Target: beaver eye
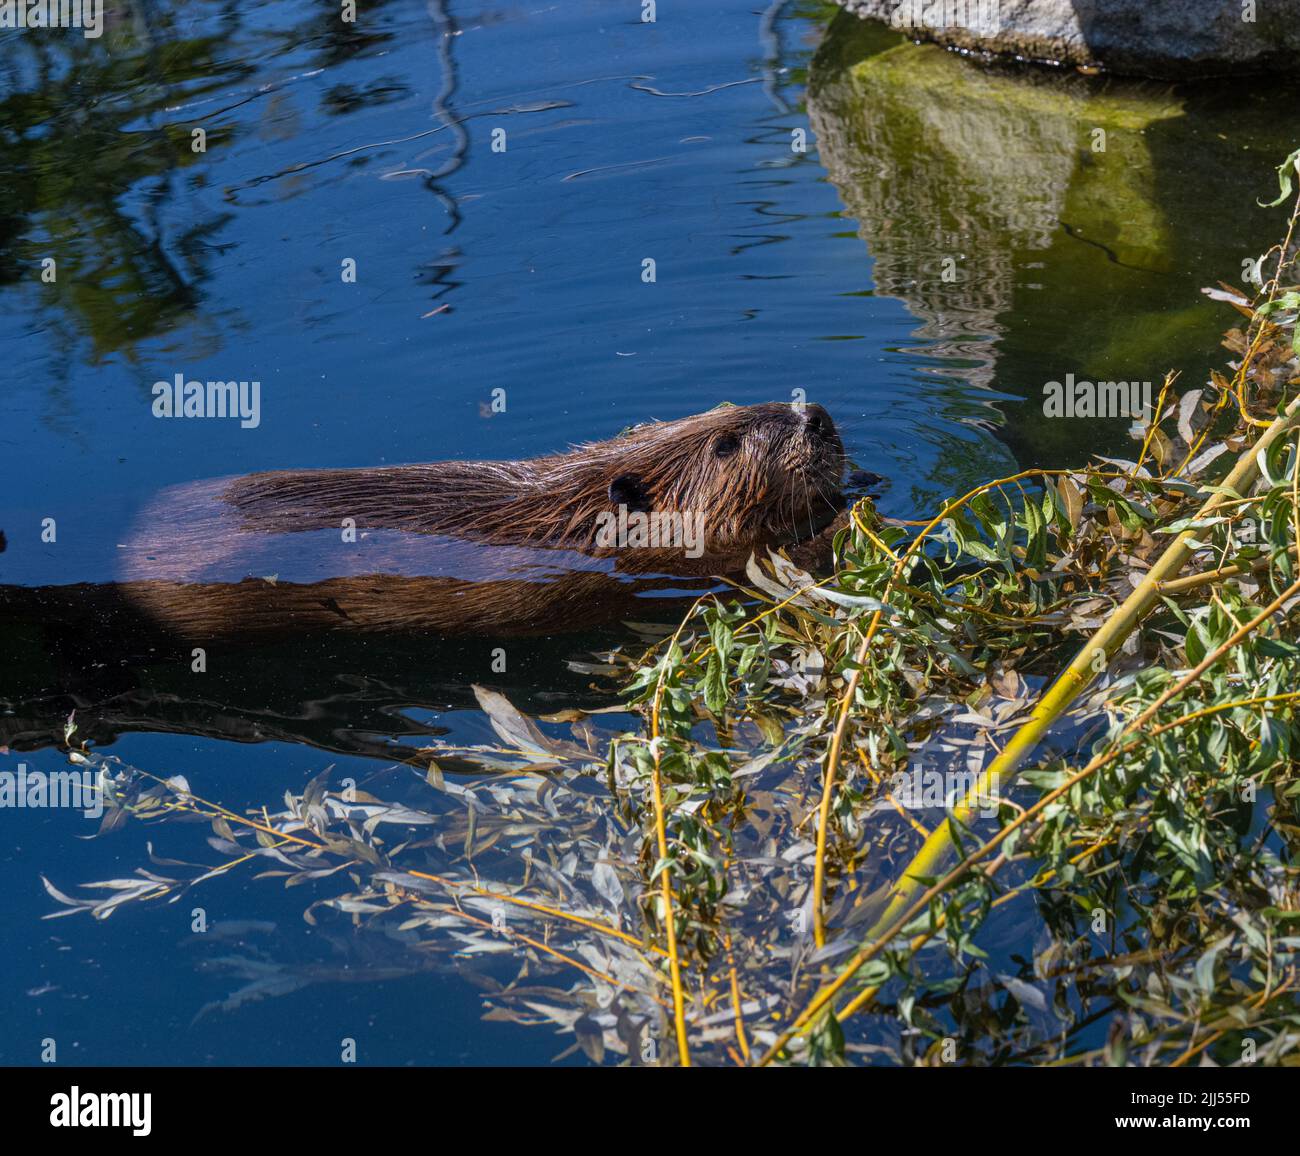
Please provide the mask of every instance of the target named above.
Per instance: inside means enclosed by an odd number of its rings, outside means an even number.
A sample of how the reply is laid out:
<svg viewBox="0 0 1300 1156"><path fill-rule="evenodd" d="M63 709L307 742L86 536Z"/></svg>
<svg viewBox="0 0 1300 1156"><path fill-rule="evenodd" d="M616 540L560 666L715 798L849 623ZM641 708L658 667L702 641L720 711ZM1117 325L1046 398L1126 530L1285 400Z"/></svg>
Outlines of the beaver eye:
<svg viewBox="0 0 1300 1156"><path fill-rule="evenodd" d="M720 458L730 457L739 450L739 439L732 435L723 435L714 441L713 448L715 455Z"/></svg>

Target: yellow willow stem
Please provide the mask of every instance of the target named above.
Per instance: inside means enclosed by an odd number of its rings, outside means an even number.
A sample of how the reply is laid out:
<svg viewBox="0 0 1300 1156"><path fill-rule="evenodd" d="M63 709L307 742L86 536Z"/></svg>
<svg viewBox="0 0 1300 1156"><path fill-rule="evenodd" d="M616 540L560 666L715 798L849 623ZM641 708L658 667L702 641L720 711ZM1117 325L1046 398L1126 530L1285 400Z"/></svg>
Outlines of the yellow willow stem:
<svg viewBox="0 0 1300 1156"><path fill-rule="evenodd" d="M1018 826L1040 816L1047 806L1064 796L1075 786L1139 744L1135 741L1114 749L1109 754L1095 757L1087 766L1022 813L1012 825L1007 827L955 869L934 889L936 893L948 882L1000 843ZM1147 732L1148 740L1203 718L1244 707L1300 700L1300 691L1252 697L1219 703L1184 714ZM990 909L996 909L1027 891L1049 882L1058 872L1053 868L1027 879L991 901ZM938 912L929 928L915 936L908 945L908 955L913 956L946 927L946 913ZM873 1000L879 989L879 984L865 989L836 1013L842 1023ZM1151 714L1197 677L1233 645L1236 640L1230 640L1220 651L1159 700ZM1245 633L1252 631L1270 617L1275 608L1294 592L1300 592L1299 583L1243 629ZM1092 844L1069 859L1069 863L1076 866L1106 846L1109 839ZM1011 860L1005 853L990 862L983 873L989 879ZM1149 715L1145 714L1125 727L1126 731L1140 724ZM884 942L878 942L862 962L877 952ZM904 923L912 918L910 911Z"/></svg>
<svg viewBox="0 0 1300 1156"><path fill-rule="evenodd" d="M1039 801L927 889L919 876L935 875L942 860L955 845L948 824L936 831L909 863L888 907L866 935L867 943L848 961L837 978L821 988L800 1015L778 1037L759 1061L760 1067L770 1062L890 940L960 873L999 845L1006 837L1066 791L1123 752L1117 750L1094 759L1072 778ZM1126 599L1039 701L1029 719L984 772L967 800L993 797L1000 786L1012 780L1020 764L1050 724L1063 713L1091 677L1092 655L1097 652L1108 654L1119 645L1158 596L1157 582L1175 573L1191 554L1190 531L1182 532L1130 596ZM1260 626L1291 597L1300 592L1298 581L1212 652L1124 728L1126 733L1144 726L1163 705L1197 679L1234 646ZM1251 485L1257 476L1259 455L1292 426L1300 412L1300 396L1243 455L1221 486L1239 493ZM877 987L866 988L850 1005L850 1014L876 995ZM1212 513L1217 504L1228 499L1219 492L1204 505L1196 521ZM965 822L974 806L968 801L953 808L953 814ZM927 941L931 933L922 933L918 941Z"/></svg>
<svg viewBox="0 0 1300 1156"><path fill-rule="evenodd" d="M838 767L849 718L868 651L883 618L883 609L878 609L873 614L859 646L841 699L835 728L825 761L817 831L813 887L811 896L814 938L817 947L825 946L823 905L827 835ZM896 584L904 575L908 564L931 532L949 516L980 494L1029 477L1069 472L1030 469L979 486L951 502L922 528L901 556L897 556L881 598L887 604Z"/></svg>
<svg viewBox="0 0 1300 1156"><path fill-rule="evenodd" d="M679 625L663 658L651 712L651 749L653 757L652 787L654 814L665 928L673 999L673 1011L679 1061L683 1067L691 1067L691 1062L686 1029L681 970L676 932L671 866L668 861L668 852L662 782L661 751L659 720L669 660L683 630L702 600L700 599Z"/></svg>
<svg viewBox="0 0 1300 1156"><path fill-rule="evenodd" d="M1157 432L1164 411L1165 401L1172 386L1177 379L1179 375L1176 371L1170 371L1165 377L1156 405L1154 414L1150 416L1141 449L1131 475L1136 476L1143 466Z"/></svg>
<svg viewBox="0 0 1300 1156"><path fill-rule="evenodd" d="M488 888L472 883L393 864L393 869L417 878L425 879L456 890L463 890L579 925L620 940L638 948L644 947L641 940L613 926L547 905ZM283 831L267 823L260 823L187 790L179 803L165 803L167 807L210 818L216 816L277 838L283 843L288 842L317 851L327 851L325 844ZM138 768L132 768L133 773L170 787L168 780ZM231 861L216 870L224 871L256 856L257 852L251 853ZM198 807L185 805L190 801L211 809L206 813ZM663 955L663 950L651 944L648 950Z"/></svg>
<svg viewBox="0 0 1300 1156"><path fill-rule="evenodd" d="M1270 567L1274 561L1274 556L1268 555L1247 563L1236 563L1161 583L1160 594L1172 594L1245 574L1256 572ZM1297 552L1293 545L1287 549L1293 555Z"/></svg>
<svg viewBox="0 0 1300 1156"><path fill-rule="evenodd" d="M644 948L641 940L615 927L545 904L533 901L464 881L418 870L396 867L404 874L438 883L451 889L469 891L479 896L506 903L581 926L612 938L618 939L638 948ZM649 945L649 951L663 955L663 950L654 945Z"/></svg>
<svg viewBox="0 0 1300 1156"><path fill-rule="evenodd" d="M812 902L815 944L820 948L825 942L823 903L827 835L838 764L852 704L855 698L863 664L882 617L882 610L877 610L873 615L855 656L855 664L847 681L825 765L817 831ZM889 600L902 560L891 574L883 594L883 601Z"/></svg>
<svg viewBox="0 0 1300 1156"><path fill-rule="evenodd" d="M686 1033L681 972L675 926L674 901L670 867L667 863L667 847L661 779L661 761L657 743L654 752L653 789L656 832L659 862L661 866L661 888L673 1000L674 1021L680 1063L685 1067L690 1067L690 1056ZM657 710L653 738L657 740Z"/></svg>
<svg viewBox="0 0 1300 1156"><path fill-rule="evenodd" d="M291 843L319 851L327 850L324 844L281 831L269 825L264 825L187 791L179 802L164 802L165 808L211 819L214 815L257 831L278 836L278 841L272 847ZM406 870L405 874L436 882L451 888L463 888L478 894L570 921L624 940L638 947L642 946L640 941L614 928L559 909L510 896L471 884L418 870ZM668 1006L655 995L622 982L511 928L510 934L520 941L615 986L646 996L661 1006ZM447 908L429 904L437 909L447 911L468 922L491 928L490 924L456 907ZM209 871L208 875L227 871L255 857L259 852L251 852ZM168 780L148 772L133 768L140 775L169 786ZM160 885L157 890L141 898L154 898L174 889L169 885ZM196 803L212 808L205 813ZM396 887L402 894L410 894L408 889ZM424 902L426 897L416 895L417 900Z"/></svg>
<svg viewBox="0 0 1300 1156"><path fill-rule="evenodd" d="M1215 1023L1227 1021L1229 1025L1216 1030L1204 1040L1189 1047L1169 1064L1170 1068L1182 1067L1188 1062L1231 1030L1254 1026L1249 1023L1243 1025L1235 1015L1229 1014L1218 1018ZM1253 1010L1259 1011L1274 999L1286 993L1291 988L1291 979L1289 978L1271 992L1267 991L1261 992L1246 1005ZM1195 1037L1195 1029L1193 1029L1193 1040Z"/></svg>
<svg viewBox="0 0 1300 1156"><path fill-rule="evenodd" d="M1088 765L1023 813L1014 823L1005 828L931 889L936 894L971 865L1003 841L1017 827L1031 819L1037 819L1050 804L1067 795L1072 788L1141 743L1139 739L1113 750L1109 754L1095 757ZM1288 692L1217 704L1189 713L1156 727L1145 735L1148 740L1203 718L1242 707L1300 699L1300 692ZM880 989L878 984L864 989L836 1014L841 1023L871 1002ZM918 934L908 947L912 956L946 925L946 915L939 912L932 927ZM1189 678L1167 693L1151 708L1126 726L1125 731L1138 727L1194 678ZM996 908L1017 894L1049 880L1056 872L1050 871L1044 876L1026 881L992 902L990 908ZM1252 622L1235 640L1262 624L1285 599L1300 591L1298 583ZM1001 854L983 872L991 878L1009 859ZM1099 850L1102 844L1096 844L1069 861L1076 863ZM1196 677L1234 644L1234 640L1194 673ZM886 941L881 938L863 958L862 962L875 955ZM909 910L899 922L904 925L913 918L913 909ZM917 915L922 905L919 901L915 906Z"/></svg>
<svg viewBox="0 0 1300 1156"><path fill-rule="evenodd" d="M1041 798L941 878L846 964L837 978L819 990L802 1013L785 1029L758 1062L764 1066L845 987L864 964L872 959L937 896L966 871L1004 842L1007 837L1087 778L1122 755L1136 748L1144 740L1137 739L1095 757L1082 769ZM1249 622L1235 632L1124 727L1121 736L1141 729L1162 707L1201 677L1210 667L1272 617L1289 600L1300 592L1300 581L1296 582ZM1147 737L1153 737L1214 711L1246 704L1242 702L1204 709L1156 727ZM880 985L872 985L863 990L839 1015L843 1020L874 998ZM940 913L937 926L918 934L909 946L912 954L933 936L945 918ZM1002 854L986 871L991 875L1008 859Z"/></svg>
<svg viewBox="0 0 1300 1156"><path fill-rule="evenodd" d="M724 947L729 975L730 991L733 1008L733 1016L736 1036L745 1064L751 1061L751 1052L745 1029L741 992L733 952L731 936L729 929L724 936Z"/></svg>
<svg viewBox="0 0 1300 1156"><path fill-rule="evenodd" d="M1261 322L1235 376L1235 391L1241 416L1249 425L1264 426L1265 422L1250 415L1247 410L1245 395L1247 371L1272 323L1260 318L1256 309L1251 317L1251 323ZM1300 195L1298 195L1288 223L1287 231L1279 250L1278 262L1274 276L1268 284L1267 304L1273 303L1281 286L1282 274L1288 262L1287 256L1300 214Z"/></svg>
<svg viewBox="0 0 1300 1156"><path fill-rule="evenodd" d="M952 808L952 822L966 824L978 800L999 797L1053 722L1061 716L1116 651L1160 597L1161 584L1175 577L1197 549L1193 530L1184 530L1174 540L1127 598L1080 650L1074 659L1041 696L1029 716L983 773L967 800ZM870 939L911 903L924 886L919 877L935 875L940 864L954 846L950 821L936 830L907 865L888 904L866 937ZM1197 521L1212 516L1219 505L1231 499L1222 490L1244 493L1258 478L1260 457L1293 426L1300 411L1298 396L1241 457L1221 485L1220 492L1211 495L1196 516Z"/></svg>
<svg viewBox="0 0 1300 1156"><path fill-rule="evenodd" d="M965 870L1002 842L1019 826L1039 817L1048 806L1121 755L1140 745L1134 741L1095 758L1084 768L1023 812L1018 818L970 856L931 889L936 894ZM1298 691L1240 699L1216 704L1188 713L1156 727L1145 735L1148 740L1203 718L1244 707L1300 700ZM1139 725L1206 669L1242 637L1263 623L1290 594L1300 591L1299 583L1249 624L1205 663L1160 699L1154 707L1126 727L1126 731ZM1056 869L1049 869L1006 891L990 904L990 910L1001 906L1028 890L1043 885L1056 875ZM913 956L946 927L946 914L938 911L931 926L914 937L908 944L907 955ZM873 1001L880 985L871 985L836 1013L841 1023ZM858 966L878 954L885 941L879 940L850 962L840 979L847 979ZM812 1014L805 1013L777 1044L760 1062L765 1064ZM1094 843L1068 860L1076 866L1106 845L1104 841ZM984 876L991 879L1010 859L1003 853L984 869ZM825 1005L825 1001L814 1001L813 1013ZM901 923L909 922L914 914L910 909Z"/></svg>
<svg viewBox="0 0 1300 1156"><path fill-rule="evenodd" d="M507 928L506 933L511 937L561 962L615 987L645 996L666 1009L667 1004L652 993L628 984L548 945L513 929ZM497 930L492 923L469 914L459 908L436 904L430 904L433 909L443 911L467 922L493 931Z"/></svg>

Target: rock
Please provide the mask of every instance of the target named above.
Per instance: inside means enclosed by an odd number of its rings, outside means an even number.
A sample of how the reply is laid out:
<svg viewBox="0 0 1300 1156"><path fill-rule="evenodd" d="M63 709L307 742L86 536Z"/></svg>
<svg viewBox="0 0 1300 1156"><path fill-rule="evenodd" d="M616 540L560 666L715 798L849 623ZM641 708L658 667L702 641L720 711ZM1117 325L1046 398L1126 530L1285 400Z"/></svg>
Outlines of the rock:
<svg viewBox="0 0 1300 1156"><path fill-rule="evenodd" d="M1296 69L1300 58L1300 0L835 0L841 7L863 18L882 21L914 38L932 40L944 45L1066 65L1098 66L1114 73L1172 78L1230 73Z"/></svg>

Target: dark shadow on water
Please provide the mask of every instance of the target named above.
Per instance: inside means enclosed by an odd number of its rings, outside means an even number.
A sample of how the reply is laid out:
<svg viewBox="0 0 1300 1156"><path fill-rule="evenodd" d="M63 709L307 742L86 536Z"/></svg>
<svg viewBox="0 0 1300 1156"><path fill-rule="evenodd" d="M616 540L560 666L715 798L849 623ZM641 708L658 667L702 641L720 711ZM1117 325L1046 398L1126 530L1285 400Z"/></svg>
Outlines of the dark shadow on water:
<svg viewBox="0 0 1300 1156"><path fill-rule="evenodd" d="M289 742L340 755L395 762L418 761L417 752L449 732L430 717L478 708L474 684L499 692L530 716L615 705L617 683L580 668L601 665L600 654L628 643L631 631L618 625L552 638L458 638L369 636L323 632L299 638L203 648L202 669L195 669L194 649L125 614L77 622L48 612L29 596L43 592L0 587L7 660L0 668L0 745L16 753L63 747L68 720L75 717L76 740L106 749L128 734L177 734L235 743ZM671 621L677 602L645 607L644 619ZM475 764L439 755L448 772L478 772Z"/></svg>

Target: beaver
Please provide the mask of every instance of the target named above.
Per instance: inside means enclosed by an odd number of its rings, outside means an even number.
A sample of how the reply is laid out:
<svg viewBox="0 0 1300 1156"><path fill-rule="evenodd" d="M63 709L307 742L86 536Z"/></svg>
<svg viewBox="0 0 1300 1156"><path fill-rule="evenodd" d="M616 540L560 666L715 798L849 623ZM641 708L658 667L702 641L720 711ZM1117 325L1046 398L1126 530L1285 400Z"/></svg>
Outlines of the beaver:
<svg viewBox="0 0 1300 1156"><path fill-rule="evenodd" d="M578 445L566 452L520 461L451 461L397 466L279 471L191 483L164 490L144 509L122 551L118 593L155 623L188 640L321 629L499 635L550 633L632 614L648 594L699 592L699 578L742 572L751 553L824 540L842 506L843 447L831 417L820 405L773 404L725 407L675 421L646 423L607 441Z"/></svg>

